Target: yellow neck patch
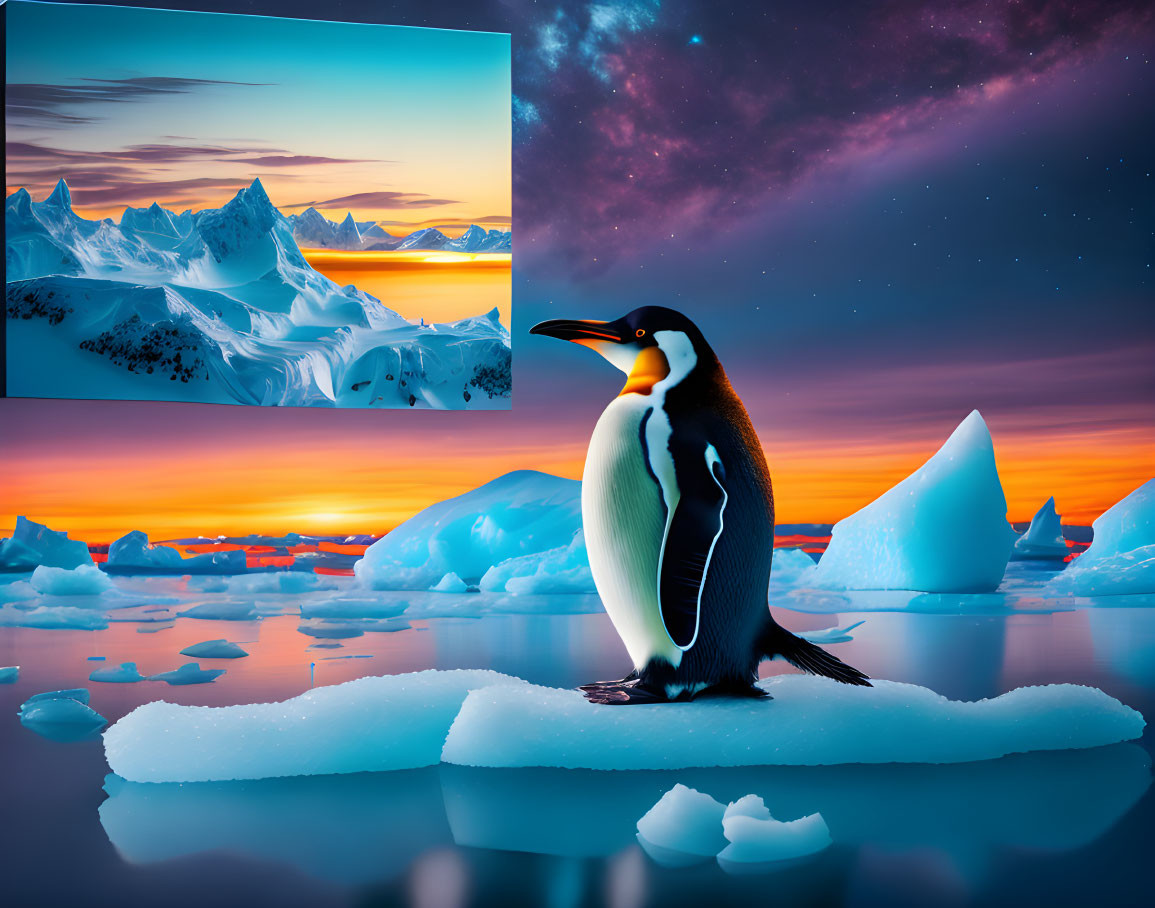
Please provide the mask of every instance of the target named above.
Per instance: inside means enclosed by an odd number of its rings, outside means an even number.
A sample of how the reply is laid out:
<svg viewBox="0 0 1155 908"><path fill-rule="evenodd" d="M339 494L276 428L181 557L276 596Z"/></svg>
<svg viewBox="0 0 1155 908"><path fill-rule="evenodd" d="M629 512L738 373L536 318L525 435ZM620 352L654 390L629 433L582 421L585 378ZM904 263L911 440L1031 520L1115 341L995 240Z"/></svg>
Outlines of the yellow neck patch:
<svg viewBox="0 0 1155 908"><path fill-rule="evenodd" d="M637 356L631 370L628 374L627 382L619 394L621 396L629 393L650 394L655 384L667 377L670 373L669 361L657 346L650 346L642 349Z"/></svg>

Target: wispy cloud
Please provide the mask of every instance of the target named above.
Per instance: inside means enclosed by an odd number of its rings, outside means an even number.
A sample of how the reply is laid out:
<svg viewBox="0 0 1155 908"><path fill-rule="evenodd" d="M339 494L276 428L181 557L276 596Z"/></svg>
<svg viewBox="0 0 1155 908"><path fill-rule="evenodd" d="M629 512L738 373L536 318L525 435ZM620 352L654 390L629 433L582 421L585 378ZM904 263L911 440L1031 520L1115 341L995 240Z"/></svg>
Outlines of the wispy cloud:
<svg viewBox="0 0 1155 908"><path fill-rule="evenodd" d="M256 157L243 159L239 162L264 167L286 167L316 165L362 163L390 163L368 159L348 159L306 155L264 155Z"/></svg>
<svg viewBox="0 0 1155 908"><path fill-rule="evenodd" d="M354 194L331 199L307 201L283 206L290 209L313 207L322 208L345 207L368 208L418 208L462 203L457 200L431 198L425 194L388 191L377 191Z"/></svg>
<svg viewBox="0 0 1155 908"><path fill-rule="evenodd" d="M101 119L94 107L100 105L136 102L189 93L209 87L223 86L264 87L272 83L254 83L174 77L143 76L124 79L85 79L71 84L49 83L9 83L6 92L6 112L8 125L49 126L73 126Z"/></svg>

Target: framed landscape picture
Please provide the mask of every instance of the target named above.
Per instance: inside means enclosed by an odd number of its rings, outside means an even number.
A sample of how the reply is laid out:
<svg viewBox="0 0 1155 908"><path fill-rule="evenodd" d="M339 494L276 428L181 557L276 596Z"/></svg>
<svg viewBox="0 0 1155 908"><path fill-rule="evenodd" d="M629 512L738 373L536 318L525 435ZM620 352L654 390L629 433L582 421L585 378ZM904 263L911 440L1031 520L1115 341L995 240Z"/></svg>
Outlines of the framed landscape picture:
<svg viewBox="0 0 1155 908"><path fill-rule="evenodd" d="M5 375L7 396L178 401L267 406L370 408L505 409L511 401L511 309L510 38L502 34L100 6L12 2L6 4L6 266Z"/></svg>

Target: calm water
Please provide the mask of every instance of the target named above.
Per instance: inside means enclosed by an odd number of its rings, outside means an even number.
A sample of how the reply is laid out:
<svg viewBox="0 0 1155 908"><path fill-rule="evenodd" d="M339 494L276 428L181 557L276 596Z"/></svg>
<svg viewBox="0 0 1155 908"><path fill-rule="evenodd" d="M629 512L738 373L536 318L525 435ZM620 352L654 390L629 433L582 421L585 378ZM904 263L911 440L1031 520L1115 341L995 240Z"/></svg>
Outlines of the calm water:
<svg viewBox="0 0 1155 908"><path fill-rule="evenodd" d="M486 666L543 684L566 686L625 673L625 654L603 615L443 618L343 641L342 649L305 651L314 640L298 632L295 615L250 622L181 620L152 634L124 622L96 632L0 628L0 665L22 665L19 683L0 686L0 748L3 752L0 901L7 905L282 905L545 906L794 905L1147 904L1151 841L1155 840L1155 800L1149 790L1152 739L1090 751L1028 755L958 766L795 767L615 773L441 767L411 772L193 785L141 785L109 777L99 740L65 743L48 740L18 725L17 705L35 691L87 685L95 708L112 721L150 699L211 705L284 698L306 690L312 661L318 686L373 673ZM954 698L980 699L1026 684L1068 681L1095 685L1150 716L1155 713L1155 608L1098 608L1062 612L964 615L877 612L817 614L778 611L782 622L796 631L866 619L853 640L832 650L875 676L921 683ZM754 791L783 820L821 810L835 844L820 855L764 873L731 876L712 861L688 868L664 868L634 842L634 822L676 781L725 801ZM213 684L176 688L151 684L96 684L85 681L93 666L135 660L145 674L179 666L182 646L217 637L246 642L251 657L219 664L229 672ZM358 653L371 659L324 659Z"/></svg>

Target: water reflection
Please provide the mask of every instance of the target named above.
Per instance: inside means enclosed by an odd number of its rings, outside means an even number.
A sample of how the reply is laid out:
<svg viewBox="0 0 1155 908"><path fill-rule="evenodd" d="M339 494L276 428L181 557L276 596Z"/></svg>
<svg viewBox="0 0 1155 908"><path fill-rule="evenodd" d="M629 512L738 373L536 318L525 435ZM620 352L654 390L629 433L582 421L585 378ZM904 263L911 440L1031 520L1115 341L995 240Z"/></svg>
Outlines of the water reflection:
<svg viewBox="0 0 1155 908"><path fill-rule="evenodd" d="M677 781L727 801L752 792L761 795L775 817L788 820L819 811L829 826L836 854L776 870L806 877L844 859L848 849L892 854L930 852L970 883L980 882L993 854L1003 849L1062 852L1080 849L1106 833L1141 797L1150 783L1150 759L1142 747L1126 744L1099 749L1022 755L973 764L703 769L672 772L606 772L547 769L498 770L451 766L404 772L185 785L130 783L110 775L99 816L108 837L124 859L140 865L203 852L224 851L288 864L318 878L354 884L388 881L413 864L411 879L461 892L461 866L445 867L450 846L553 856L561 860L540 881L539 904L577 905L587 884L575 859L605 858L613 901L628 905L636 899L638 868L627 855L635 849L636 821Z"/></svg>

